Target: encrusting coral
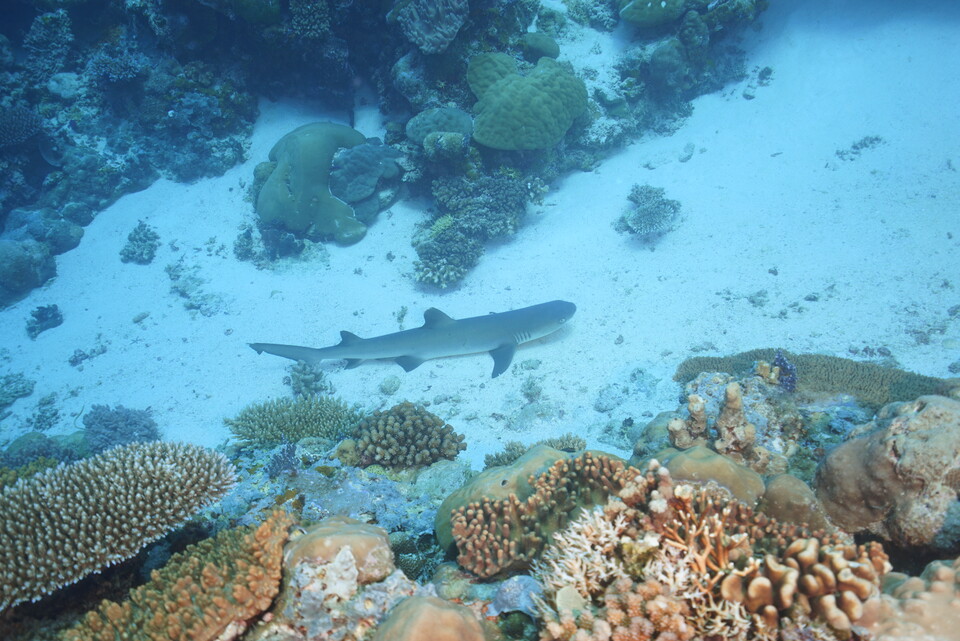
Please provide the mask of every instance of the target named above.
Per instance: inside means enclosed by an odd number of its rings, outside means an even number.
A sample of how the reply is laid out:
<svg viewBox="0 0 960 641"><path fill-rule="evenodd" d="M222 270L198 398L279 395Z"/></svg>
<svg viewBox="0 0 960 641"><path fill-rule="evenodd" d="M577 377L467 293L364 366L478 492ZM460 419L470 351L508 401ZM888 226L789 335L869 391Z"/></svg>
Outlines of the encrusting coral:
<svg viewBox="0 0 960 641"><path fill-rule="evenodd" d="M304 438L315 437L337 440L347 435L363 417L357 410L335 396L299 396L295 399L283 398L247 406L234 418L223 421L240 440L259 446L272 446L286 442L296 442Z"/></svg>
<svg viewBox="0 0 960 641"><path fill-rule="evenodd" d="M87 613L81 622L63 634L62 641L112 641L117 638L132 641L168 641L172 639L188 639L195 641L236 638L247 628L248 622L268 609L279 591L283 557L283 548L292 519L279 509L257 527L242 527L222 532L214 538L200 542L173 556L162 569L153 571L148 583L131 591L129 600L119 603L105 600L96 610Z"/></svg>
<svg viewBox="0 0 960 641"><path fill-rule="evenodd" d="M795 354L773 348L752 350L723 357L711 357L701 356L688 358L679 365L673 379L685 384L702 372L725 372L733 374L746 374L753 371L757 361L766 361L771 363L779 357L785 358L796 367L796 390L802 394L851 394L867 407L875 410L888 403L896 401L908 401L923 395L939 394L949 396L960 393L960 380L935 378L869 362L860 362L845 358L818 354Z"/></svg>
<svg viewBox="0 0 960 641"><path fill-rule="evenodd" d="M541 640L598 639L690 639L695 638L776 639L781 627L796 627L798 619L823 624L843 637L864 614L864 603L877 595L881 577L891 568L880 544L855 545L840 536L779 523L741 503L716 486L674 485L668 470L652 460L645 473L638 473L600 510L585 513L548 547L536 569L546 592L540 606L545 622Z"/></svg>
<svg viewBox="0 0 960 641"><path fill-rule="evenodd" d="M356 444L360 467L364 467L375 464L392 468L409 468L426 466L443 459L454 460L459 452L466 449L463 435L457 433L439 417L422 407L405 401L385 412L377 411L360 422L356 430Z"/></svg>
<svg viewBox="0 0 960 641"><path fill-rule="evenodd" d="M121 446L73 464L60 466L21 480L0 490L0 612L25 601L36 600L87 575L131 557L147 544L159 538L203 507L223 495L234 483L234 470L222 455L195 445L155 442Z"/></svg>

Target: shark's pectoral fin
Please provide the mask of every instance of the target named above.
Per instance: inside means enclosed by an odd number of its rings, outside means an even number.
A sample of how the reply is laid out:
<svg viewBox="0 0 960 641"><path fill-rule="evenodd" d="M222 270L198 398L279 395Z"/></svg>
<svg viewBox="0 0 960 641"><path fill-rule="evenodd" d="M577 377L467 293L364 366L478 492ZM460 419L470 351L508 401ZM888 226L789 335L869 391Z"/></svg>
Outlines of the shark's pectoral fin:
<svg viewBox="0 0 960 641"><path fill-rule="evenodd" d="M505 371L511 363L515 353L517 345L514 343L508 343L494 349L489 352L494 360L494 366L492 374L492 378L497 377Z"/></svg>
<svg viewBox="0 0 960 641"><path fill-rule="evenodd" d="M358 367L365 359L346 359L345 369L352 369Z"/></svg>
<svg viewBox="0 0 960 641"><path fill-rule="evenodd" d="M400 365L406 372L410 372L420 366L425 360L414 356L404 355L406 356L400 356L394 359L396 363Z"/></svg>

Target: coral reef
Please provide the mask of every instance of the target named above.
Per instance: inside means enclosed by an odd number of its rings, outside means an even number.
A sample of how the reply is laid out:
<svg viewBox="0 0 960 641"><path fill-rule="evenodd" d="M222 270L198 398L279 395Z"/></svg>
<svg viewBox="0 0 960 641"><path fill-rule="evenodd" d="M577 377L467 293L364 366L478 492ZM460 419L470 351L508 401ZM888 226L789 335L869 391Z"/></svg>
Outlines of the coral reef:
<svg viewBox="0 0 960 641"><path fill-rule="evenodd" d="M83 416L84 432L86 440L91 452L98 453L118 445L125 445L133 443L155 441L161 438L158 426L151 416L151 411L130 409L118 404L113 410L107 405L92 405L89 411Z"/></svg>
<svg viewBox="0 0 960 641"><path fill-rule="evenodd" d="M248 526L224 531L215 537L190 546L170 559L162 569L153 571L149 582L131 591L129 599L121 603L106 600L95 610L86 614L81 622L62 634L63 641L109 641L120 638L136 641L155 641L159 639L187 639L205 641L237 637L247 629L247 623L269 608L280 587L284 545L292 519L281 511L276 511L257 527Z"/></svg>
<svg viewBox="0 0 960 641"><path fill-rule="evenodd" d="M385 616L390 609L404 598L418 593L421 589L395 568L386 532L381 528L349 519L335 517L320 522L290 544L284 559L284 576L282 590L272 610L272 619L259 630L258 637L261 641L311 641L318 639L333 641L357 641L367 635Z"/></svg>
<svg viewBox="0 0 960 641"><path fill-rule="evenodd" d="M50 305L40 306L31 311L31 317L28 321L26 327L27 334L31 339L35 339L40 333L59 326L63 323L63 317L58 306L55 303Z"/></svg>
<svg viewBox="0 0 960 641"><path fill-rule="evenodd" d="M247 406L235 417L224 421L234 435L243 442L251 445L270 446L286 442L295 442L305 438L321 438L333 441L347 436L363 417L361 413L338 398L329 396L301 396L294 399L283 398Z"/></svg>
<svg viewBox="0 0 960 641"><path fill-rule="evenodd" d="M584 83L563 65L543 56L530 74L506 73L489 85L470 82L479 99L475 109L474 140L483 145L498 150L534 150L551 148L560 142L575 119L587 108L587 93Z"/></svg>
<svg viewBox="0 0 960 641"><path fill-rule="evenodd" d="M409 596L392 609L386 619L380 624L372 637L372 641L450 641L482 641L486 639L480 624L470 609L462 605L449 602L434 596Z"/></svg>
<svg viewBox="0 0 960 641"><path fill-rule="evenodd" d="M649 242L654 241L664 234L673 230L677 222L681 207L680 202L665 198L665 190L647 185L634 184L628 197L631 204L626 212L621 215L614 225L615 229L619 232L631 234L644 241Z"/></svg>
<svg viewBox="0 0 960 641"><path fill-rule="evenodd" d="M936 561L929 563L919 576L913 578L898 572L892 572L884 576L881 599L869 602L864 618L859 623L869 631L877 641L951 641L956 638L960 619L960 558L953 561Z"/></svg>
<svg viewBox="0 0 960 641"><path fill-rule="evenodd" d="M468 137L473 133L473 119L467 112L455 107L436 107L421 111L410 119L405 126L405 133L410 140L422 146L428 135L443 132L458 133Z"/></svg>
<svg viewBox="0 0 960 641"><path fill-rule="evenodd" d="M73 464L48 470L0 490L0 612L25 601L36 600L91 573L130 557L148 543L154 541L198 510L223 495L234 483L234 471L222 455L194 445L162 443L149 443L122 446Z"/></svg>
<svg viewBox="0 0 960 641"><path fill-rule="evenodd" d="M56 275L56 267L53 256L47 246L33 239L15 240L0 237L0 307L8 305L24 297L32 290Z"/></svg>
<svg viewBox="0 0 960 641"><path fill-rule="evenodd" d="M685 384L702 372L724 372L741 375L752 371L757 361L773 362L779 354L796 366L797 393L810 395L825 394L852 394L869 409L876 410L888 403L899 401L909 401L924 395L941 395L950 396L952 391L960 390L960 381L926 376L869 362L860 362L840 357L816 354L795 354L781 350L763 348L722 357L698 357L688 358L679 365L673 379Z"/></svg>
<svg viewBox="0 0 960 641"><path fill-rule="evenodd" d="M793 628L795 618L813 618L842 635L849 635L853 623L864 617L864 603L877 596L881 578L891 567L879 543L856 546L841 538L795 525L782 525L732 498L717 487L674 484L668 471L653 461L600 509L584 513L545 550L537 572L546 591L541 606L545 622L541 639L574 639L579 630L599 636L587 638L735 638L776 639L779 627Z"/></svg>
<svg viewBox="0 0 960 641"><path fill-rule="evenodd" d="M525 569L537 558L552 534L562 528L584 508L604 503L607 497L619 491L637 471L606 455L587 452L575 458L568 458L552 448L537 445L508 468L493 468L479 475L445 500L437 512L437 536L441 546L448 547L444 521L449 520L450 536L456 543L459 554L457 560L461 566L484 578ZM551 458L555 460L548 468L537 476L529 475L529 481L521 488L515 475L532 467L538 467Z"/></svg>
<svg viewBox="0 0 960 641"><path fill-rule="evenodd" d="M131 262L143 265L150 264L156 255L159 244L159 234L151 227L141 220L135 228L128 234L126 243L120 253L121 261L125 263Z"/></svg>
<svg viewBox="0 0 960 641"><path fill-rule="evenodd" d="M363 467L375 464L390 468L410 468L426 466L443 459L455 459L459 452L466 449L463 436L455 432L451 426L421 406L405 401L386 411L377 411L362 420L356 427L355 436L359 465Z"/></svg>
<svg viewBox="0 0 960 641"><path fill-rule="evenodd" d="M404 36L424 54L436 54L444 52L457 35L467 17L469 9L467 0L402 0L396 4L387 16L387 22L398 22Z"/></svg>
<svg viewBox="0 0 960 641"><path fill-rule="evenodd" d="M938 396L923 396L911 402L889 404L881 409L874 420L853 430L846 441L828 454L819 467L815 481L816 493L829 517L840 527L852 532L868 531L899 546L911 548L928 547L954 550L959 543L956 524L947 522L952 508L956 512L960 487L960 401Z"/></svg>
<svg viewBox="0 0 960 641"><path fill-rule="evenodd" d="M33 379L29 379L22 373L17 373L13 374L6 374L0 377L0 412L14 403L17 399L30 396L33 392L36 383Z"/></svg>

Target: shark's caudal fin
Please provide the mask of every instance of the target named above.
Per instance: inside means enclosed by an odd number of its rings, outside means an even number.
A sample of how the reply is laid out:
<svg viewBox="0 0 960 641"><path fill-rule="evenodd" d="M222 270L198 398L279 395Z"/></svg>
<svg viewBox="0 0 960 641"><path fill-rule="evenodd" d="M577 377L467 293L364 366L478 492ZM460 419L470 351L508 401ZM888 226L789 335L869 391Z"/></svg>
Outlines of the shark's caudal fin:
<svg viewBox="0 0 960 641"><path fill-rule="evenodd" d="M494 366L492 374L492 378L496 378L506 370L511 363L515 353L517 345L514 343L508 343L494 349L489 352L494 360Z"/></svg>
<svg viewBox="0 0 960 641"><path fill-rule="evenodd" d="M292 345L264 343L249 343L250 347L255 350L258 354L266 353L298 361L304 361L311 364L318 364L322 359L317 356L319 349Z"/></svg>

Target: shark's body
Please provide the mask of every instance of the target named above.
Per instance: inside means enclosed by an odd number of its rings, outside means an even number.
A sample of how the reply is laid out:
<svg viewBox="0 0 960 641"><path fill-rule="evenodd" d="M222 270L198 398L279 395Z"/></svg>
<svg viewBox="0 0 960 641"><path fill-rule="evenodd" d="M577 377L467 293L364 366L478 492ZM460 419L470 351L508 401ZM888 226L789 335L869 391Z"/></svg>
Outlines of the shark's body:
<svg viewBox="0 0 960 641"><path fill-rule="evenodd" d="M455 320L433 307L425 311L423 326L417 328L365 339L345 331L341 331L341 342L333 346L318 348L266 343L250 343L254 350L314 364L327 359L346 359L348 368L355 367L365 360L376 359L392 359L409 372L428 359L488 351L494 359L493 377L497 377L508 368L518 345L545 336L559 329L577 310L573 303L558 300L516 310Z"/></svg>

